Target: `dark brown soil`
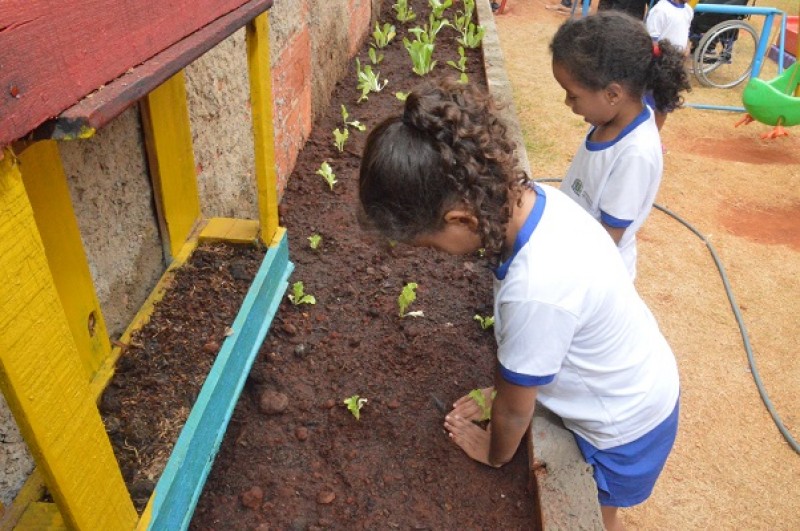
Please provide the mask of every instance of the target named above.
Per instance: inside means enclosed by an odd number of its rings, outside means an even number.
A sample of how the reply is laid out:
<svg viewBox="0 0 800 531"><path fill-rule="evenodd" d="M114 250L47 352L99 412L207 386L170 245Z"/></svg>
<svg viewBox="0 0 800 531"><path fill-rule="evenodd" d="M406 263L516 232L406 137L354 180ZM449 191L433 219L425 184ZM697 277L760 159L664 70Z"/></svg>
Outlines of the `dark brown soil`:
<svg viewBox="0 0 800 531"><path fill-rule="evenodd" d="M176 272L164 297L156 306L148 323L132 335L117 364L115 374L103 394L99 407L125 480L138 511L144 508L160 475L209 371L264 256L264 251L254 247L223 244L205 244L196 249L189 261Z"/></svg>
<svg viewBox="0 0 800 531"><path fill-rule="evenodd" d="M525 448L521 449L511 463L497 470L475 463L449 441L443 429L443 413L435 402L448 406L473 388L490 384L494 358L493 332L482 330L473 315L491 315L491 275L478 257L458 258L376 241L360 231L356 219L356 198L359 158L367 133L353 131L342 155L332 144L332 131L341 125L340 105L344 104L353 118L372 128L385 117L403 111L395 92L412 90L422 79L411 72L411 61L401 41L406 29L394 20L388 1L382 20L397 24L398 34L378 68L388 87L359 105L354 71L338 84L328 111L318 119L288 183L281 207L281 223L288 229L291 260L297 265L290 282L303 281L306 292L316 296L316 305L293 305L284 298L241 397L190 526L194 529L530 529L532 512ZM458 59L455 30L444 29L438 36L434 58L439 61L429 80L455 73L445 62ZM424 317L399 319L396 299L407 282L418 282L417 299L409 309L424 311ZM485 84L479 50L468 50L470 82ZM342 402L355 393L368 400L357 421ZM329 162L338 181L332 192L316 171L324 160ZM419 14L415 23L427 22L427 1L410 2ZM319 234L324 240L317 250L310 249L308 236ZM365 47L360 56L362 64L368 63Z"/></svg>

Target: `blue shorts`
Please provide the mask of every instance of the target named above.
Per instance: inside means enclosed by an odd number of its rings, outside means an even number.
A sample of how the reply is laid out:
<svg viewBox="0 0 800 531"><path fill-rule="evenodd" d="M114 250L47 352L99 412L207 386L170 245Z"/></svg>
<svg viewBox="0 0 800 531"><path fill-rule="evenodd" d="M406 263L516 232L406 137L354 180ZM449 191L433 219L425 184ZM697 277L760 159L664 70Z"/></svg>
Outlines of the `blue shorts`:
<svg viewBox="0 0 800 531"><path fill-rule="evenodd" d="M679 410L679 401L670 416L648 433L636 440L626 444L604 450L598 449L575 433L577 444L586 461L593 466L593 473L598 489L598 498L601 506L622 507L629 507L643 502L649 497L673 446L677 433Z"/></svg>

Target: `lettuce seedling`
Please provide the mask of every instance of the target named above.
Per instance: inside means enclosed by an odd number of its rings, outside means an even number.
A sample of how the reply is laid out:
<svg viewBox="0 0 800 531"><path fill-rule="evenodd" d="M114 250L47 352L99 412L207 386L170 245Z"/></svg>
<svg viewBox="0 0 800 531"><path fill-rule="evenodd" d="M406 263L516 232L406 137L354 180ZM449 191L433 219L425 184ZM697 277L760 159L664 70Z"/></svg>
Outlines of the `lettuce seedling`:
<svg viewBox="0 0 800 531"><path fill-rule="evenodd" d="M453 60L447 61L447 65L448 65L457 70L461 73L460 76L459 82L463 84L468 84L468 76L466 72L467 68L466 61L467 60L463 46L459 46L458 50L459 56L458 62L452 61Z"/></svg>
<svg viewBox="0 0 800 531"><path fill-rule="evenodd" d="M479 25L477 26L470 21L462 31L461 36L457 40L458 43L468 48L477 48L480 44L486 31L484 27Z"/></svg>
<svg viewBox="0 0 800 531"><path fill-rule="evenodd" d="M486 316L484 317L478 314L477 314L472 318L479 322L481 329L486 330L494 325L494 316Z"/></svg>
<svg viewBox="0 0 800 531"><path fill-rule="evenodd" d="M411 92L405 92L399 91L395 93L395 97L399 100L405 102L408 97L410 93Z"/></svg>
<svg viewBox="0 0 800 531"><path fill-rule="evenodd" d="M403 288L397 300L400 318L411 317L421 317L425 314L421 311L406 312L408 308L416 299L416 288L418 287L417 283L407 283Z"/></svg>
<svg viewBox="0 0 800 531"><path fill-rule="evenodd" d="M379 80L380 74L377 72L373 72L371 65L366 65L362 68L359 59L356 59L357 78L358 78L357 88L361 91L361 96L358 100L358 102L368 99L368 94L371 92L379 92L385 87L388 82L385 78L382 84Z"/></svg>
<svg viewBox="0 0 800 531"><path fill-rule="evenodd" d="M362 132L366 130L366 126L361 123L359 120L349 121L349 114L345 106L346 105L341 104L341 112L344 128L352 127Z"/></svg>
<svg viewBox="0 0 800 531"><path fill-rule="evenodd" d="M481 389L474 389L468 393L468 396L474 400L481 410L481 421L490 420L491 418L491 406L486 403L485 395ZM494 389L491 395L492 401L496 396L497 392Z"/></svg>
<svg viewBox="0 0 800 531"><path fill-rule="evenodd" d="M412 71L420 76L426 75L432 71L437 61L431 59L434 49L434 44L420 40L420 34L415 41L409 41L406 37L402 40L410 56L413 64Z"/></svg>
<svg viewBox="0 0 800 531"><path fill-rule="evenodd" d="M356 394L350 397L346 398L343 402L347 407L347 408L356 419L356 420L360 420L360 411L365 403L368 401L366 398L362 398Z"/></svg>
<svg viewBox="0 0 800 531"><path fill-rule="evenodd" d="M307 238L309 242L310 247L315 250L318 249L323 239L321 235L317 234L313 234Z"/></svg>
<svg viewBox="0 0 800 531"><path fill-rule="evenodd" d="M368 56L370 61L373 65L377 65L381 63L384 58L384 54L381 52L376 52L376 49L371 47L368 52Z"/></svg>
<svg viewBox="0 0 800 531"><path fill-rule="evenodd" d="M337 182L335 174L332 170L331 166L327 162L323 162L320 167L315 173L321 175L332 191L334 187Z"/></svg>
<svg viewBox="0 0 800 531"><path fill-rule="evenodd" d="M408 4L408 0L399 0L391 7L394 9L397 20L401 22L410 22L416 18L416 13L414 13L412 8Z"/></svg>
<svg viewBox="0 0 800 531"><path fill-rule="evenodd" d="M333 142L335 146L340 153L344 151L344 146L349 137L349 131L346 127L342 132L338 127L333 132L334 140Z"/></svg>
<svg viewBox="0 0 800 531"><path fill-rule="evenodd" d="M464 12L458 11L455 17L453 26L459 33L463 33L467 26L472 20L475 7L474 0L464 0Z"/></svg>
<svg viewBox="0 0 800 531"><path fill-rule="evenodd" d="M378 21L375 21L375 29L372 34L374 41L374 46L380 49L384 48L393 40L396 35L396 30L395 26L385 22L381 28Z"/></svg>
<svg viewBox="0 0 800 531"><path fill-rule="evenodd" d="M292 286L292 293L288 295L289 300L296 306L302 304L309 304L313 305L316 304L316 300L314 296L309 294L304 293L304 286L302 281L297 281Z"/></svg>
<svg viewBox="0 0 800 531"><path fill-rule="evenodd" d="M432 13L436 18L442 18L445 10L452 6L452 0L446 0L442 1L438 0L429 0L429 6L431 7Z"/></svg>

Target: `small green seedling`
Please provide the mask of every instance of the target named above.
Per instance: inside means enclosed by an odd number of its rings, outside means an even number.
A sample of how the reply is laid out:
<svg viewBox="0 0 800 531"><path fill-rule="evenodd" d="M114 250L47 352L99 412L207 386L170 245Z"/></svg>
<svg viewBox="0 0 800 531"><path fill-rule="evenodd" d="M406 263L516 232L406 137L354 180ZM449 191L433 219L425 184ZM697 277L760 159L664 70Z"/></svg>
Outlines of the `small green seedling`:
<svg viewBox="0 0 800 531"><path fill-rule="evenodd" d="M316 300L314 296L309 294L304 293L304 286L302 281L297 281L292 286L292 293L288 295L289 300L296 306L302 304L308 304L312 305L316 304Z"/></svg>
<svg viewBox="0 0 800 531"><path fill-rule="evenodd" d="M399 0L391 7L394 9L397 20L401 22L410 22L416 18L416 13L414 13L412 8L408 4L408 0Z"/></svg>
<svg viewBox="0 0 800 531"><path fill-rule="evenodd" d="M337 182L335 173L332 170L331 166L327 162L323 162L320 167L316 172L317 174L321 175L332 191L334 186Z"/></svg>
<svg viewBox="0 0 800 531"><path fill-rule="evenodd" d="M459 33L463 33L468 24L472 21L475 5L474 0L464 0L464 12L458 11L455 17L453 26Z"/></svg>
<svg viewBox="0 0 800 531"><path fill-rule="evenodd" d="M321 235L317 234L313 234L307 238L309 242L310 247L315 250L318 249L323 239Z"/></svg>
<svg viewBox="0 0 800 531"><path fill-rule="evenodd" d="M360 420L360 411L364 405L369 401L365 398L362 398L356 394L344 399L343 403L347 406L347 408L356 419L356 420Z"/></svg>
<svg viewBox="0 0 800 531"><path fill-rule="evenodd" d="M493 326L495 321L493 316L482 316L477 314L472 318L479 322L481 329L485 330Z"/></svg>
<svg viewBox="0 0 800 531"><path fill-rule="evenodd" d="M335 146L340 153L344 151L344 146L349 137L349 131L346 127L342 132L338 127L333 132L334 140L333 142Z"/></svg>
<svg viewBox="0 0 800 531"><path fill-rule="evenodd" d="M466 72L467 69L465 51L463 46L459 46L458 50L459 56L459 61L447 61L447 65L448 65L457 70L461 73L460 76L459 82L463 84L468 84L468 76Z"/></svg>
<svg viewBox="0 0 800 531"><path fill-rule="evenodd" d="M399 91L395 93L395 97L399 100L405 102L408 97L410 93L411 92L405 92Z"/></svg>
<svg viewBox="0 0 800 531"><path fill-rule="evenodd" d="M366 130L366 126L357 120L349 121L349 114L345 106L346 105L341 104L341 112L344 128L352 127L362 132Z"/></svg>
<svg viewBox="0 0 800 531"><path fill-rule="evenodd" d="M420 39L420 34L415 41L410 41L406 38L403 39L403 43L409 54L413 64L412 71L420 76L424 76L431 72L436 64L436 61L431 59L435 48L434 44L426 42Z"/></svg>
<svg viewBox="0 0 800 531"><path fill-rule="evenodd" d="M374 46L380 49L384 48L393 40L396 35L396 29L394 25L385 22L381 28L379 22L375 21L375 29L372 34L374 41Z"/></svg>
<svg viewBox="0 0 800 531"><path fill-rule="evenodd" d="M452 6L452 0L446 0L442 1L438 0L429 0L429 6L431 7L432 13L436 18L442 18L444 11Z"/></svg>
<svg viewBox="0 0 800 531"><path fill-rule="evenodd" d="M370 61L373 65L377 65L381 63L384 58L384 54L381 52L376 52L376 48L369 48L368 55Z"/></svg>
<svg viewBox="0 0 800 531"><path fill-rule="evenodd" d="M477 48L480 44L486 31L484 27L479 25L477 26L470 21L462 31L461 36L457 40L458 43L468 48Z"/></svg>
<svg viewBox="0 0 800 531"><path fill-rule="evenodd" d="M415 35L417 39L430 44L434 44L439 32L445 27L452 27L452 24L446 19L437 19L431 14L429 18L429 23L424 25L423 27L419 27L419 26L409 29L409 32Z"/></svg>
<svg viewBox="0 0 800 531"><path fill-rule="evenodd" d="M379 72L373 72L371 65L366 65L362 68L359 59L356 59L357 78L358 78L357 88L362 92L358 102L368 99L368 94L371 92L379 92L385 87L388 82L385 78L381 84Z"/></svg>
<svg viewBox="0 0 800 531"><path fill-rule="evenodd" d="M401 318L410 317L421 317L425 314L421 311L406 312L408 308L416 299L416 288L418 287L417 283L407 283L403 288L397 300L399 311L399 315Z"/></svg>
<svg viewBox="0 0 800 531"><path fill-rule="evenodd" d="M481 421L490 420L491 418L491 405L487 404L485 396L481 389L474 389L469 392L468 396L474 400L477 404L481 410ZM495 389L490 396L493 401L497 393Z"/></svg>

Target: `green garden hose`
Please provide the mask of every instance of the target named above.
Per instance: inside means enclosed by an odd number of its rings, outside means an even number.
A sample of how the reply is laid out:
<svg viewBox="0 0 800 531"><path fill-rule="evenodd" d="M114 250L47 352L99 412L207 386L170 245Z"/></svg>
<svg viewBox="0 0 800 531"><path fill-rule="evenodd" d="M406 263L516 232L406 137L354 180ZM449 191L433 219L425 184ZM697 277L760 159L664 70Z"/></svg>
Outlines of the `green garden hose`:
<svg viewBox="0 0 800 531"><path fill-rule="evenodd" d="M800 454L800 445L793 437L782 421L768 396L755 363L754 355L747 332L742 315L736 302L725 270L715 249L705 236L683 218L665 207L654 202L653 207L671 217L683 225L703 241L708 249L718 270L731 307L739 328L748 360L750 370L760 395L766 407L778 429L795 452ZM557 178L547 178L545 179L533 179L538 182L562 182Z"/></svg>

